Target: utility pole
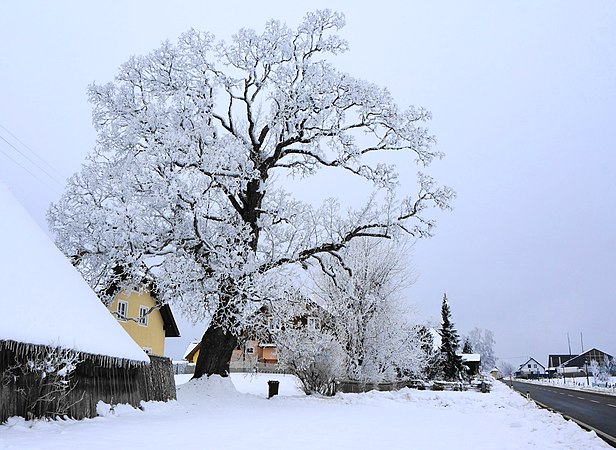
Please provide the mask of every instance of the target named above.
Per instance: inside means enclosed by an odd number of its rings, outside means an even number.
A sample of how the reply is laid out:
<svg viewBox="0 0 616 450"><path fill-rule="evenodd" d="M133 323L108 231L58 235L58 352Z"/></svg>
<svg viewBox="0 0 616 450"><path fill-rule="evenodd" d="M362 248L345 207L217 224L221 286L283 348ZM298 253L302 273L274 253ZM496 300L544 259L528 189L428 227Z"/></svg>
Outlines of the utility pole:
<svg viewBox="0 0 616 450"><path fill-rule="evenodd" d="M569 354L569 361L572 357L571 350L571 347L569 334L567 331L567 335ZM566 366L563 366L563 374L564 384L566 384Z"/></svg>

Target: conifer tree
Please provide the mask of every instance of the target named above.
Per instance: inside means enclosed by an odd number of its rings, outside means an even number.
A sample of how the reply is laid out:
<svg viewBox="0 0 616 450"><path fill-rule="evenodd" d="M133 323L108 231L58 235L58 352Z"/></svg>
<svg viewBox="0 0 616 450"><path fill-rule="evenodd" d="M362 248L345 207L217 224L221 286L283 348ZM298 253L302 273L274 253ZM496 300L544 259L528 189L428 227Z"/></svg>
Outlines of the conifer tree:
<svg viewBox="0 0 616 450"><path fill-rule="evenodd" d="M442 357L443 371L444 378L448 380L460 380L464 372L464 369L461 357L457 353L459 342L459 337L454 325L451 321L451 313L446 294L444 294L441 313L442 315L442 321L440 333L442 341L440 349Z"/></svg>
<svg viewBox="0 0 616 450"><path fill-rule="evenodd" d="M469 339L470 338L466 338L464 342L464 344L462 352L464 354L470 354L474 353L472 345Z"/></svg>

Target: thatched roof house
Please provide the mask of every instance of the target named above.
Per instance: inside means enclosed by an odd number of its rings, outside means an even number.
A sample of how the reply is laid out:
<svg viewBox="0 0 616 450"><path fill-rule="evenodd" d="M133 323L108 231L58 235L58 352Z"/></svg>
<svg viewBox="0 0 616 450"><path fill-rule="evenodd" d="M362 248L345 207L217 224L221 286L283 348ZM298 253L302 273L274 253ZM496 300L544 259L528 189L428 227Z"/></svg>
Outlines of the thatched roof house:
<svg viewBox="0 0 616 450"><path fill-rule="evenodd" d="M33 399L16 399L14 392L30 376L25 368L28 361L43 360L51 353L69 352L78 363L71 371L80 381L72 387L80 404L84 398L90 406L69 412L75 417L93 415L98 400L111 401L105 394L105 383L114 390L115 402L137 403L145 398L134 385L138 373L150 364L150 359L122 328L79 274L22 207L4 184L0 181L0 209L2 216L0 223L0 335L0 376L6 381L0 384L0 423L10 415L23 415L23 403L32 403ZM125 379L124 386L113 385L114 376ZM61 365L55 368L62 376L67 370ZM28 412L33 415L47 415L43 412ZM96 389L86 388L95 385Z"/></svg>

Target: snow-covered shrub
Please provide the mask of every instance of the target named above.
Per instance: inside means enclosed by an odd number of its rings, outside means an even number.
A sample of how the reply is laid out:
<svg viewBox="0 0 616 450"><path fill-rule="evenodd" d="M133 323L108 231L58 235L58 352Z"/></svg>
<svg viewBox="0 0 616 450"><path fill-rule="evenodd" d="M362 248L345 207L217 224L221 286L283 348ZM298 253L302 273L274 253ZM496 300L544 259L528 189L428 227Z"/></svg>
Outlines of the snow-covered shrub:
<svg viewBox="0 0 616 450"><path fill-rule="evenodd" d="M316 393L329 396L336 394L336 383L344 371L344 353L341 346L333 336L323 331L302 326L288 328L277 333L276 339L278 359L282 368L298 377L302 384L302 388L306 394Z"/></svg>
<svg viewBox="0 0 616 450"><path fill-rule="evenodd" d="M27 404L27 418L65 416L72 405L69 400L69 395L74 387L70 382L70 376L81 361L78 353L72 350L58 347L41 347L41 350L33 354L30 358L23 362L17 362L2 373L2 381L5 385L16 384L18 393L24 397Z"/></svg>

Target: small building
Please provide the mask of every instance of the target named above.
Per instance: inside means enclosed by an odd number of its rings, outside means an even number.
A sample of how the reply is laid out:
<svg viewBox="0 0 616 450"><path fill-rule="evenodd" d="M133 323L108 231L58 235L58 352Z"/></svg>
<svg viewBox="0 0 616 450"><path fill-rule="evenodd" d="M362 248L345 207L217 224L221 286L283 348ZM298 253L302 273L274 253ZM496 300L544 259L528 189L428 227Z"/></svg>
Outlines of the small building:
<svg viewBox="0 0 616 450"><path fill-rule="evenodd" d="M126 331L141 348L148 354L164 356L165 338L174 337L180 337L179 330L170 307L166 304L162 305L157 301L151 291L146 289L139 291L133 290L120 293L107 307Z"/></svg>
<svg viewBox="0 0 616 450"><path fill-rule="evenodd" d="M480 374L481 359L481 355L477 353L463 353L459 355L462 359L462 363L468 368L467 375L472 376Z"/></svg>
<svg viewBox="0 0 616 450"><path fill-rule="evenodd" d="M518 371L516 371L515 376L529 378L537 378L544 377L546 373L545 367L541 364L535 359L531 357L531 358L519 367Z"/></svg>
<svg viewBox="0 0 616 450"><path fill-rule="evenodd" d="M503 376L500 370L496 367L495 367L490 371L490 375L496 380L500 380L504 377Z"/></svg>
<svg viewBox="0 0 616 450"><path fill-rule="evenodd" d="M195 364L198 358L200 350L200 341L192 341L187 347L187 348L184 353L183 360L187 361L189 363Z"/></svg>
<svg viewBox="0 0 616 450"><path fill-rule="evenodd" d="M263 370L269 368L274 368L278 362L275 345L270 343L262 343L255 339L249 339L239 342L237 347L233 350L230 363L230 371L236 371L253 370L256 368ZM198 340L189 344L185 352L183 359L191 363L196 363L201 350L201 344Z"/></svg>
<svg viewBox="0 0 616 450"><path fill-rule="evenodd" d="M286 326L303 327L313 330L317 330L327 326L331 316L321 307L314 302L307 300L305 302L296 306L297 310L294 310L286 320L280 321L274 318L267 307L261 307L254 313L253 318L255 325L253 329L247 331L238 338L238 343L231 356L230 371L252 371L256 369L260 371L278 371L278 358L274 335ZM193 341L187 347L183 359L191 363L196 363L202 349L200 341Z"/></svg>
<svg viewBox="0 0 616 450"><path fill-rule="evenodd" d="M0 182L0 246L2 253L0 280L2 291L0 299L0 374L4 382L0 383L0 424L10 416L19 415L28 418L62 415L79 418L96 416L96 404L101 400L108 403L129 403L136 406L142 401L175 399L175 389L171 364L148 357L113 318L96 295L69 261L54 245L13 196L5 185ZM56 362L52 365L42 364L51 359Z"/></svg>

